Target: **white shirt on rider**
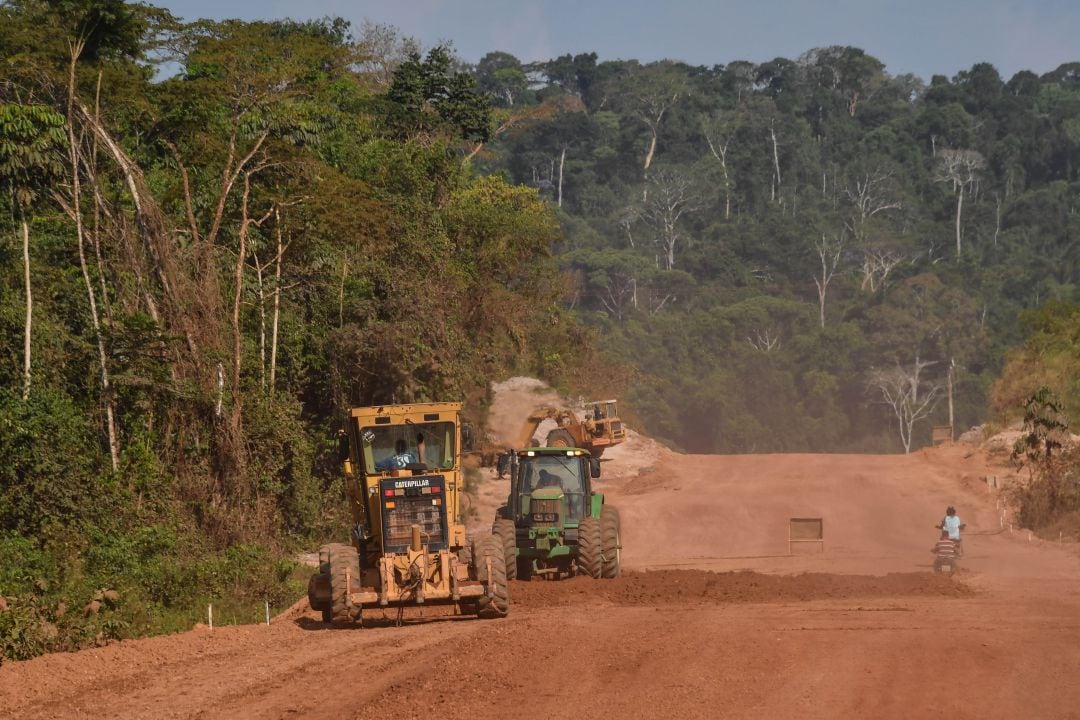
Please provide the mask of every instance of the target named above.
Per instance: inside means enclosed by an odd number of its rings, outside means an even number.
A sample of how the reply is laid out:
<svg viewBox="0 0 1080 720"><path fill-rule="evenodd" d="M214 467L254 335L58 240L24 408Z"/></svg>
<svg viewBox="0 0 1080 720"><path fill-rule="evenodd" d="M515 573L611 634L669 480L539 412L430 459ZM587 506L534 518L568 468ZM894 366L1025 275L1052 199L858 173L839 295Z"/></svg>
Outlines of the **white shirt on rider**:
<svg viewBox="0 0 1080 720"><path fill-rule="evenodd" d="M943 529L947 530L949 538L954 541L960 539L960 529L961 521L958 515L946 515L942 524Z"/></svg>

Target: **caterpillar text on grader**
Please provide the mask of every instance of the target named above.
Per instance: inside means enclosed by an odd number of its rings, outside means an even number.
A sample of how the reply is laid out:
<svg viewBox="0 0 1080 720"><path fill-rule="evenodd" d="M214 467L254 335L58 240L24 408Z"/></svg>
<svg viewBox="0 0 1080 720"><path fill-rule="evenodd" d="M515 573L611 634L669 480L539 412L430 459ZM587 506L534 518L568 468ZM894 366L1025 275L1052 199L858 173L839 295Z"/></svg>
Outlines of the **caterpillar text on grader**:
<svg viewBox="0 0 1080 720"><path fill-rule="evenodd" d="M586 450L578 448L535 447L509 453L510 492L507 504L498 509L492 532L502 543L508 577L526 579L534 575L555 578L581 573L595 578L615 578L620 574L621 552L620 519L617 510L605 502L604 495L592 491L591 479L600 477L600 462Z"/></svg>
<svg viewBox="0 0 1080 720"><path fill-rule="evenodd" d="M463 482L461 462L460 403L426 403L355 408L349 414L347 430L349 453L345 463L346 493L354 524L352 544L330 544L319 549L319 571L309 579L308 602L328 622L358 622L364 607L402 607L406 605L457 604L463 611L485 618L505 617L509 608L504 548L495 536L478 537L468 549L461 505Z"/></svg>

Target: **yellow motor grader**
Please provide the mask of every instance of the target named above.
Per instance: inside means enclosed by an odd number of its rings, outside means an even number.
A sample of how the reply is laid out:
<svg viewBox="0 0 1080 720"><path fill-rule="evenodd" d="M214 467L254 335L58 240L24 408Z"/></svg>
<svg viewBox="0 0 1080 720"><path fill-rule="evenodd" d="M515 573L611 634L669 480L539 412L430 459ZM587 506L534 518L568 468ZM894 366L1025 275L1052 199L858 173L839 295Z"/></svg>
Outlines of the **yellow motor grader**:
<svg viewBox="0 0 1080 720"><path fill-rule="evenodd" d="M345 461L346 493L354 525L351 544L328 544L319 550L319 571L309 580L308 595L311 608L321 612L324 621L339 623L360 621L364 607L401 607L406 605L457 604L464 613L474 613L483 618L505 617L509 609L504 549L497 538L483 535L467 545L461 502L463 483L461 460L460 403L424 403L355 408L350 411L346 431L348 455Z"/></svg>

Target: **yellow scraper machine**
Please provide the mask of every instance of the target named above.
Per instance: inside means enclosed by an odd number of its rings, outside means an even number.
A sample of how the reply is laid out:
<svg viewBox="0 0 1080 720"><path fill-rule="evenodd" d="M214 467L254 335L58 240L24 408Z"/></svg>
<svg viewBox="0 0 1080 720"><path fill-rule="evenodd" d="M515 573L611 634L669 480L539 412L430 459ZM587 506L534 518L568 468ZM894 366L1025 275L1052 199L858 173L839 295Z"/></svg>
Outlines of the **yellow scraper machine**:
<svg viewBox="0 0 1080 720"><path fill-rule="evenodd" d="M460 403L424 403L356 408L350 411L347 430L348 456L344 463L347 499L354 524L351 543L323 545L319 554L319 570L309 581L308 596L312 608L322 612L324 622L349 623L360 621L363 607L403 607L407 605L457 604L463 612L485 618L503 618L509 610L504 549L498 539L488 535L467 543L461 505L463 486L461 459Z"/></svg>

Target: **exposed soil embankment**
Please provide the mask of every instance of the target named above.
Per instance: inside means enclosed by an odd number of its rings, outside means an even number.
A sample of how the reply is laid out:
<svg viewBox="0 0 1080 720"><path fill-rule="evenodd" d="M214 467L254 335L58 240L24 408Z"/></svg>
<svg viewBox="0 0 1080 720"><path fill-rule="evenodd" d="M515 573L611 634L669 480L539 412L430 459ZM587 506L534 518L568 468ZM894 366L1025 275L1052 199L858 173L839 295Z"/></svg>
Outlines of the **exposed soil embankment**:
<svg viewBox="0 0 1080 720"><path fill-rule="evenodd" d="M582 576L557 582L515 582L511 589L515 606L522 609L603 602L627 606L658 606L700 603L756 603L894 597L971 597L975 592L960 580L924 572L896 573L880 576L868 576L809 573L794 575L769 575L749 571L713 572L694 570L657 570L641 572L629 572L617 579L600 582Z"/></svg>

